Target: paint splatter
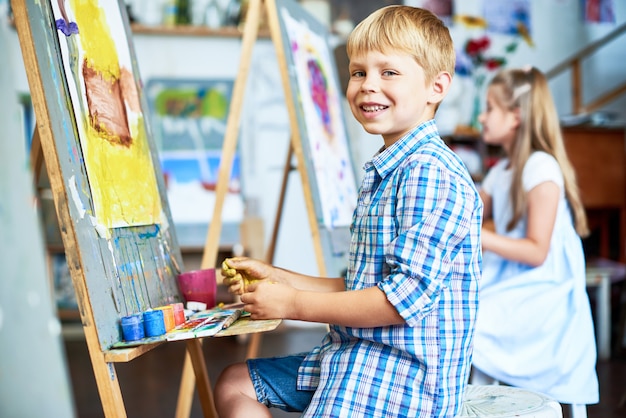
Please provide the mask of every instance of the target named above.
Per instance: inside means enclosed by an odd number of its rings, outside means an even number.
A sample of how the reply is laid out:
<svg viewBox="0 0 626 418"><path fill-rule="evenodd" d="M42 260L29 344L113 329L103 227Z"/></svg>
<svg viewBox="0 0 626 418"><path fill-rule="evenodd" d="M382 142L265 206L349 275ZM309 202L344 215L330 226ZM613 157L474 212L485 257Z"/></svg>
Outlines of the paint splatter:
<svg viewBox="0 0 626 418"><path fill-rule="evenodd" d="M64 35L68 37L74 34L78 34L79 32L77 24L74 22L69 22L64 19L60 19L56 20L56 25L57 29L61 31Z"/></svg>
<svg viewBox="0 0 626 418"><path fill-rule="evenodd" d="M307 66L309 73L311 96L317 111L322 121L325 131L329 137L333 137L333 129L329 106L328 88L328 84L319 62L313 59L308 59Z"/></svg>

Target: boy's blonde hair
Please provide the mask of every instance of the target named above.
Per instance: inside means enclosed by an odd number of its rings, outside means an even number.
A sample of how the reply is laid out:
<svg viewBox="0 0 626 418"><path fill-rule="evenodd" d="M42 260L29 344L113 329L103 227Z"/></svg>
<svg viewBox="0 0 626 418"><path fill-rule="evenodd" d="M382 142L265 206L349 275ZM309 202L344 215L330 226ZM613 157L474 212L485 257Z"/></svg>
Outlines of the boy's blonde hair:
<svg viewBox="0 0 626 418"><path fill-rule="evenodd" d="M553 156L560 166L564 179L565 194L570 206L576 231L582 238L589 234L585 210L582 203L574 169L567 156L556 109L547 81L543 73L535 68L529 67L522 69L506 69L497 74L490 82L490 90L498 106L509 111L519 109L520 124L516 133L516 138L509 155L509 163L513 172L513 179L510 195L513 206L513 216L507 225L507 229L512 229L522 216L526 206L526 196L522 184L522 170L533 151L543 151Z"/></svg>
<svg viewBox="0 0 626 418"><path fill-rule="evenodd" d="M377 51L383 53L394 51L406 53L414 57L417 63L424 69L426 81L431 83L439 73L443 71L453 75L456 57L452 39L448 29L438 17L428 10L409 6L393 5L378 9L357 25L350 35L347 41L347 54L349 58L369 51Z"/></svg>

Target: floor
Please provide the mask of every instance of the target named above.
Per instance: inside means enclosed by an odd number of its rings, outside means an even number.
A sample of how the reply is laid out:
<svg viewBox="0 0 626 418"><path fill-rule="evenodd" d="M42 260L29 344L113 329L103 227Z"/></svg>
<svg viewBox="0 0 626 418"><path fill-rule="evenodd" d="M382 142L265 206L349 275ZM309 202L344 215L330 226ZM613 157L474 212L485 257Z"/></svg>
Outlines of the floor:
<svg viewBox="0 0 626 418"><path fill-rule="evenodd" d="M185 342L173 342L165 344L146 354L128 363L118 363L116 367L128 417L174 417L175 413L180 377L185 351ZM79 331L67 334L65 344L78 416L80 418L95 418L104 416L101 407L86 345ZM609 418L626 417L626 355L621 355L598 363L598 371L601 393L600 403L589 407L588 412L589 418ZM263 335L259 356L264 356L285 354L306 350L318 343L325 330L323 326L301 326L297 323L287 323L276 330ZM224 366L233 362L239 361L245 357L247 345L246 341L235 337L206 339L203 346L210 379L213 384ZM202 417L202 411L196 393L190 417ZM275 411L274 418L298 417L298 414Z"/></svg>

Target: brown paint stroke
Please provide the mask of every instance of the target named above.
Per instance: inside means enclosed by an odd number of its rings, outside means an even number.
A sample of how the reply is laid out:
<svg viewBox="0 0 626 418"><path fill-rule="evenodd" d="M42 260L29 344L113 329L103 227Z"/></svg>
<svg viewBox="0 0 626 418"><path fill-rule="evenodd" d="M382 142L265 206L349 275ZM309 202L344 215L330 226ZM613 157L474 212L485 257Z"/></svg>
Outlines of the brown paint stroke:
<svg viewBox="0 0 626 418"><path fill-rule="evenodd" d="M135 79L133 73L126 68L122 67L120 77L120 83L123 98L124 98L126 103L133 112L137 113L141 113L141 107L140 103L136 84Z"/></svg>
<svg viewBox="0 0 626 418"><path fill-rule="evenodd" d="M104 78L103 74L90 67L86 58L83 64L83 74L86 94L89 111L90 121L95 130L104 136L107 141L124 146L129 147L132 145L132 138L129 130L127 116L121 84L119 79L114 77Z"/></svg>

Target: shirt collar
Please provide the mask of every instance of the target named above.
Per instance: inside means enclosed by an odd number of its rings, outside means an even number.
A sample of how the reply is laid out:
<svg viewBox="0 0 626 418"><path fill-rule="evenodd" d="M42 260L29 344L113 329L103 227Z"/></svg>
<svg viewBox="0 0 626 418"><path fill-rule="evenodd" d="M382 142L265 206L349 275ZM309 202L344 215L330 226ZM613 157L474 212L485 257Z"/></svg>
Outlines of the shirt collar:
<svg viewBox="0 0 626 418"><path fill-rule="evenodd" d="M439 138L438 130L434 120L434 118L419 125L388 148L383 147L365 164L364 168L366 171L373 166L382 179L390 172L393 171L402 160L408 155L412 153L425 143L430 141L433 137Z"/></svg>

